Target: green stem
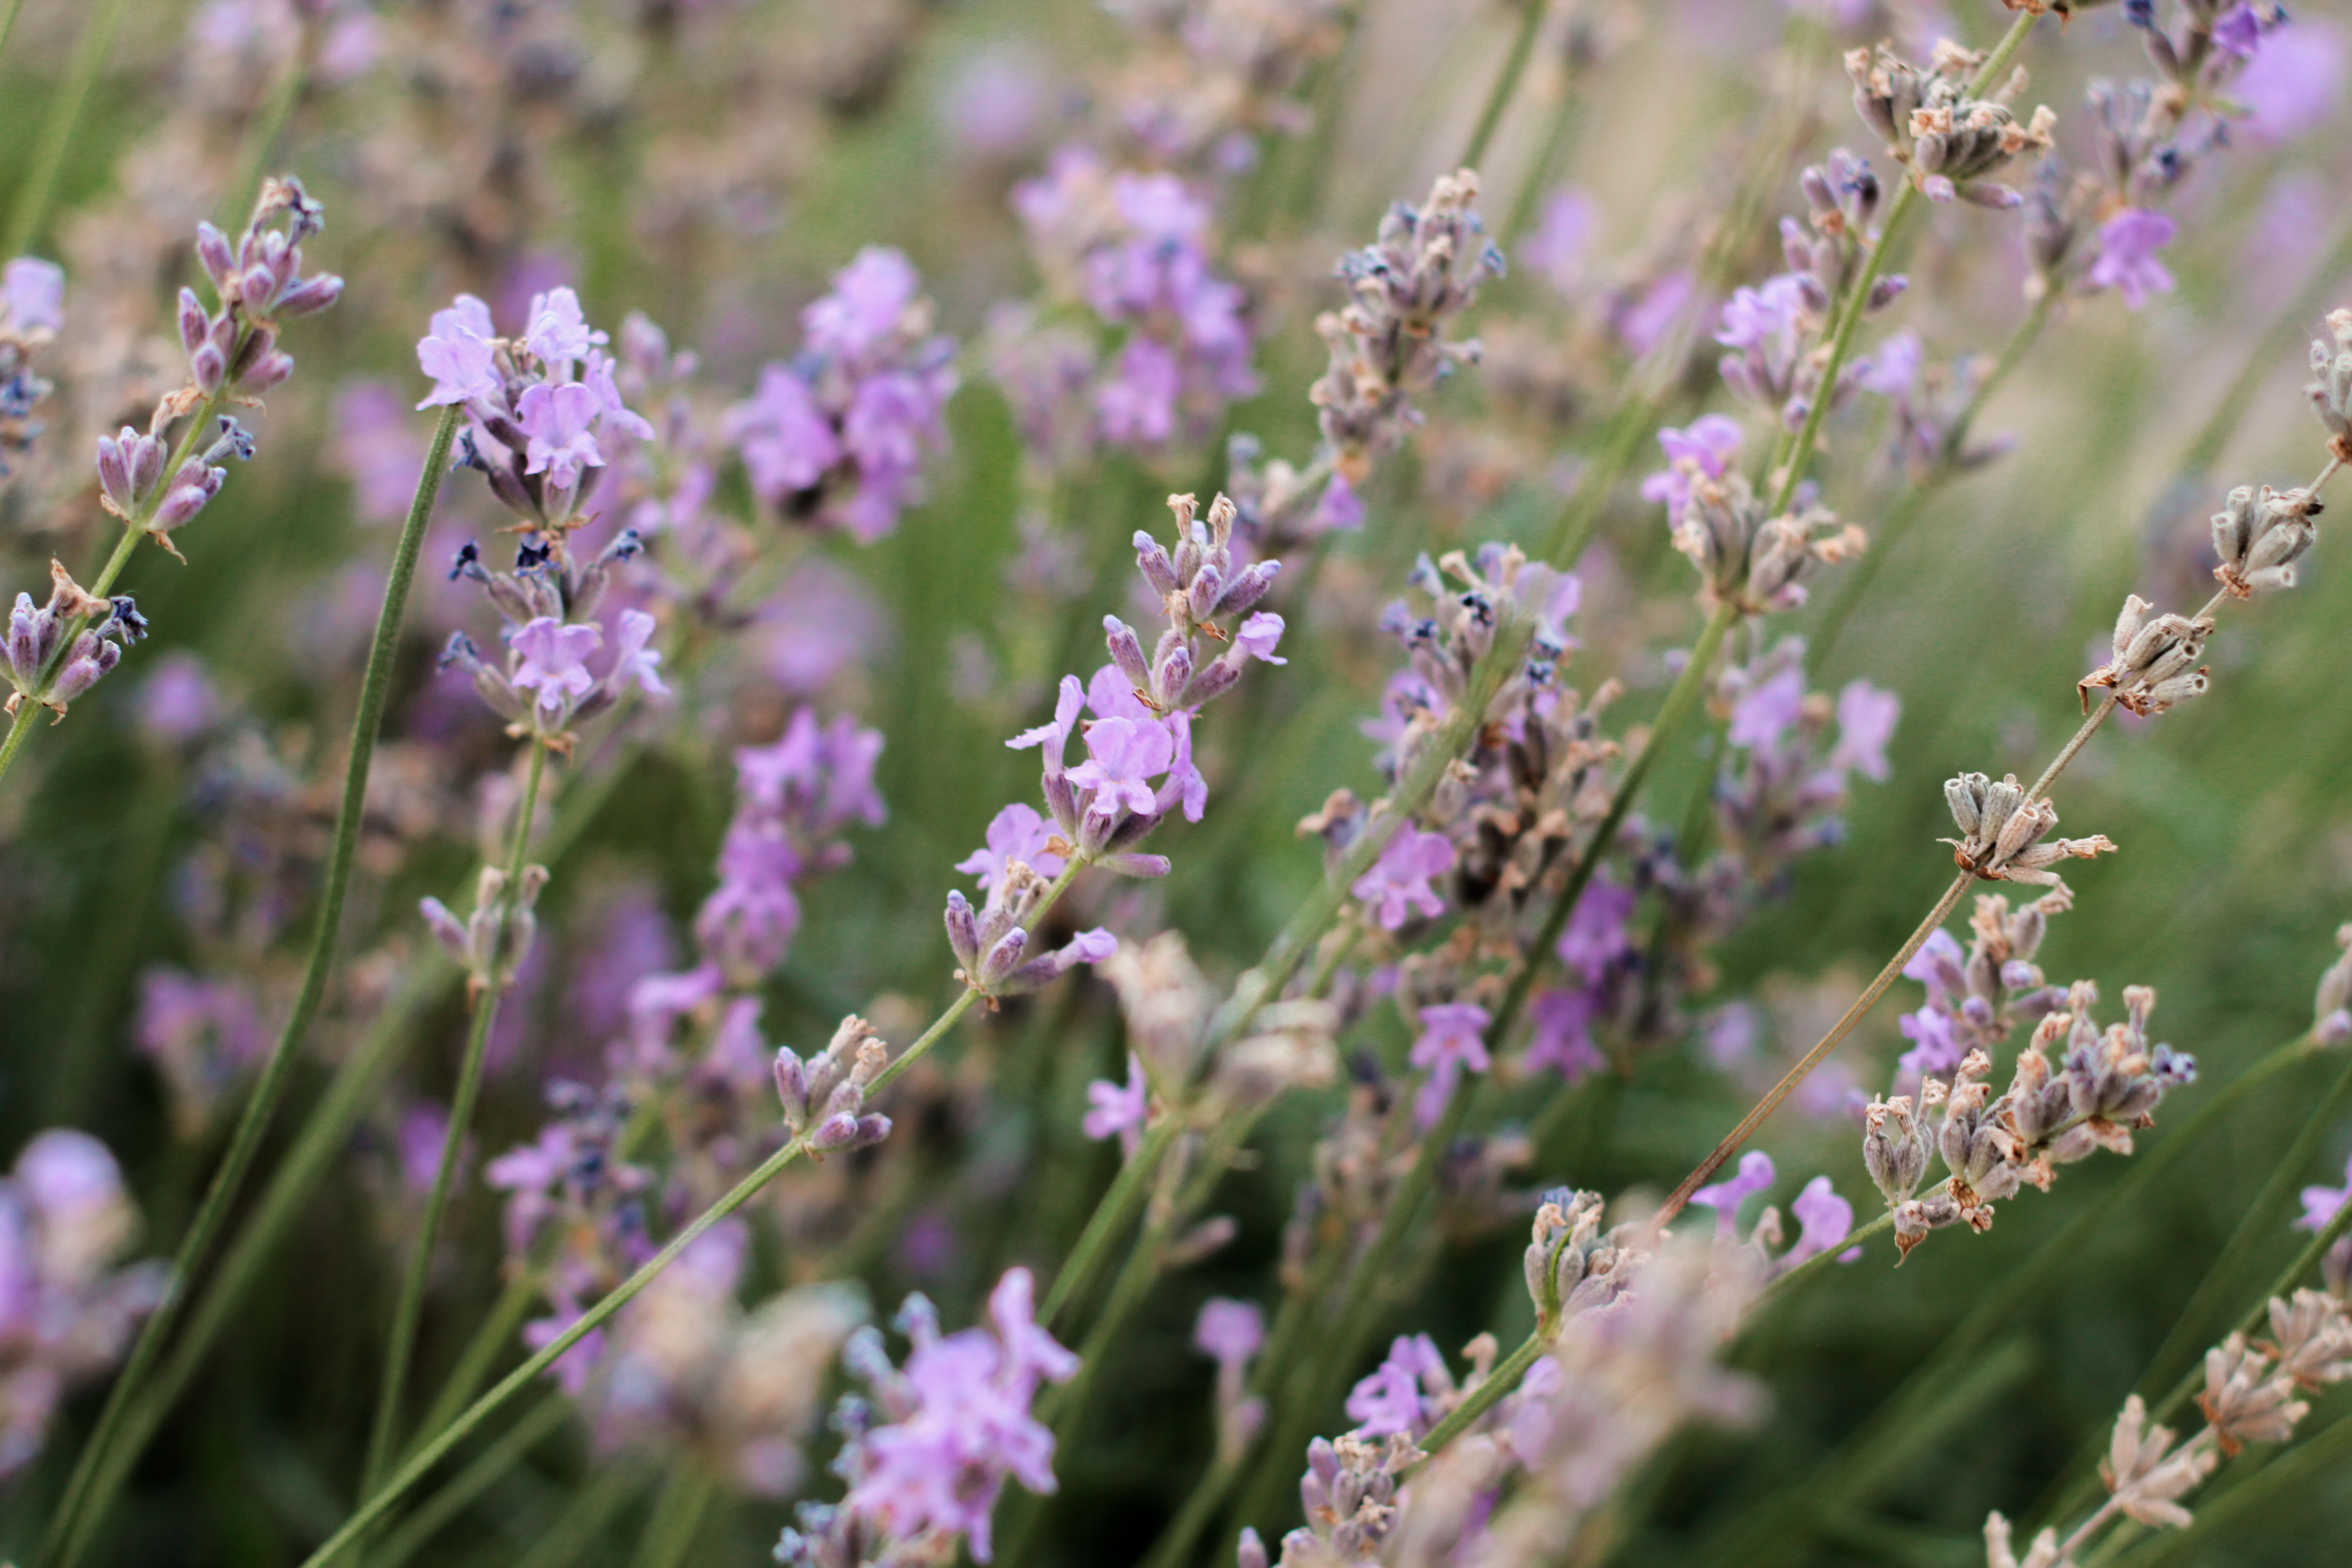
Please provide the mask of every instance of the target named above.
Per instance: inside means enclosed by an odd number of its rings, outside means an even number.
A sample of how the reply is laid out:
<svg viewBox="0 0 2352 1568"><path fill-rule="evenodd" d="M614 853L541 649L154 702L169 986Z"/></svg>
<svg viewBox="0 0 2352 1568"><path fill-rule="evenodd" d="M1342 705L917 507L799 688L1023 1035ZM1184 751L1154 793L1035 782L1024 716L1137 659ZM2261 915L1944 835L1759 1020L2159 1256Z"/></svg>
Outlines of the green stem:
<svg viewBox="0 0 2352 1568"><path fill-rule="evenodd" d="M476 1000L434 1182L426 1195L394 1313L378 1399L362 1472L362 1493L373 1490L391 1455L441 1218L453 1188L479 1092L488 1039L498 1013L504 975L488 976ZM500 900L500 923L511 921L542 782L548 747L535 737L529 744L529 761Z"/></svg>
<svg viewBox="0 0 2352 1568"><path fill-rule="evenodd" d="M1126 1160L1055 1276L1037 1312L1037 1322L1050 1328L1091 1281L1106 1260L1110 1244L1128 1228L1146 1199L1148 1182L1182 1131L1181 1117L1165 1113L1146 1133L1135 1154Z"/></svg>
<svg viewBox="0 0 2352 1568"><path fill-rule="evenodd" d="M1965 871L1954 880L1927 916L1837 1022L1759 1101L1675 1190L1650 1221L1653 1231L1663 1231L1701 1186L1744 1144L1751 1134L1830 1052L1847 1036L1891 985L1904 967L1947 918L1975 878Z"/></svg>
<svg viewBox="0 0 2352 1568"><path fill-rule="evenodd" d="M2200 1354L2210 1337L2206 1327L2220 1299L2230 1292L2252 1256L2283 1232L2280 1222L2322 1140L2335 1133L2336 1120L2352 1099L2352 1053L2348 1053L2345 1068L2279 1159L2150 1363L2140 1382L2147 1388L2173 1384Z"/></svg>
<svg viewBox="0 0 2352 1568"><path fill-rule="evenodd" d="M4 781L33 728L35 716L40 710L37 704L27 701L19 705L18 711L12 716L5 742L0 742L0 781Z"/></svg>
<svg viewBox="0 0 2352 1568"><path fill-rule="evenodd" d="M101 0L100 7L89 16L68 64L66 78L51 100L31 162L31 172L12 205L4 256L24 256L45 229L58 175L90 89L110 54L114 38L127 8L127 0ZM13 25L15 11L12 5L7 23Z"/></svg>
<svg viewBox="0 0 2352 1568"><path fill-rule="evenodd" d="M1424 1455L1432 1458L1514 1389L1551 1343L1539 1328L1526 1339L1423 1438L1418 1443Z"/></svg>
<svg viewBox="0 0 2352 1568"><path fill-rule="evenodd" d="M393 560L363 679L316 925L300 990L178 1252L161 1299L147 1321L77 1463L35 1561L36 1568L62 1568L70 1559L61 1554L78 1511L134 1396L160 1355L194 1273L205 1262L289 1083L299 1049L324 996L363 814L367 779L397 652L401 617L457 422L457 410L450 409L437 425Z"/></svg>
<svg viewBox="0 0 2352 1568"><path fill-rule="evenodd" d="M1531 57L1536 37L1547 8L1546 0L1520 0L1521 22L1484 104L1472 135L1455 167L1475 168L1483 161L1492 138L1515 94Z"/></svg>
<svg viewBox="0 0 2352 1568"><path fill-rule="evenodd" d="M658 1496L634 1562L635 1568L676 1568L690 1549L715 1492L711 1475L689 1455L682 1455L676 1462Z"/></svg>
<svg viewBox="0 0 2352 1568"><path fill-rule="evenodd" d="M1728 632L1739 618L1737 609L1725 603L1715 610L1664 699L1643 745L1626 767L1603 821L1589 841L1562 891L1548 911L1524 962L1513 978L1488 1031L1488 1044L1496 1047L1525 1005L1536 977L1564 931L1582 894L1612 846L1658 756L1691 721L1704 695L1709 671Z"/></svg>
<svg viewBox="0 0 2352 1568"><path fill-rule="evenodd" d="M2182 1530L2161 1536L2120 1559L2116 1568L2158 1568L2179 1558L2192 1545L2205 1541L2227 1541L2231 1530L2264 1517L2264 1511L2291 1498L2323 1496L2314 1486L2352 1454L2352 1415L2337 1418L2327 1429L2273 1459L2257 1473L2196 1508L2192 1522Z"/></svg>
<svg viewBox="0 0 2352 1568"><path fill-rule="evenodd" d="M258 1281L276 1245L311 1197L328 1168L346 1155L350 1131L370 1102L409 1029L455 972L430 963L418 967L383 1006L355 1049L346 1058L188 1314L185 1328L129 1414L90 1489L59 1561L69 1563L79 1558L144 1448L202 1365L215 1341Z"/></svg>
<svg viewBox="0 0 2352 1568"><path fill-rule="evenodd" d="M528 1273L517 1271L509 1281L417 1427L411 1443L434 1436L456 1417L488 1376L499 1355L509 1347L537 1296L539 1286Z"/></svg>
<svg viewBox="0 0 2352 1568"><path fill-rule="evenodd" d="M433 1538L564 1424L573 1409L569 1396L554 1393L518 1420L415 1511L369 1555L370 1568L400 1568L430 1542Z"/></svg>

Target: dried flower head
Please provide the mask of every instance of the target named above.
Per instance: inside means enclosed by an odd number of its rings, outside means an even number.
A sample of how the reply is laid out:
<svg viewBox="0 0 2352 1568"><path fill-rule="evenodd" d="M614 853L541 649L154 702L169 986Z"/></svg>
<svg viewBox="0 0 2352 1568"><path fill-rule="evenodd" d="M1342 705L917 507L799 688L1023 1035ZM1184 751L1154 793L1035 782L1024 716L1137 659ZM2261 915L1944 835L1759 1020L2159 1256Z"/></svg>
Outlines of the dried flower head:
<svg viewBox="0 0 2352 1568"><path fill-rule="evenodd" d="M2137 716L2149 716L2163 713L2181 701L2203 694L2210 684L2206 668L2194 667L2214 626L2210 617L2189 618L2173 612L2151 616L2152 604L2135 594L2128 594L2113 632L2111 660L2077 683L2083 710L2087 714L2092 689L2112 689L2117 704ZM2292 585L2293 570L2286 570L2286 586Z"/></svg>
<svg viewBox="0 0 2352 1568"><path fill-rule="evenodd" d="M1907 166L1915 184L1933 201L1963 200L2000 209L2019 204L2017 192L1989 179L2021 155L2049 149L2055 115L2046 106L2036 108L2029 120L2020 124L2008 103L2022 85L2021 73L1989 99L1970 94L1969 81L1986 57L1947 40L1938 41L1927 71L1907 63L1883 43L1874 50L1856 48L1845 56L1845 69L1854 84L1853 102L1864 123L1885 139L1889 152Z"/></svg>
<svg viewBox="0 0 2352 1568"><path fill-rule="evenodd" d="M2054 887L2064 886L2052 867L2067 858L2090 858L2103 852L2114 852L2117 847L2102 834L2081 840L2062 839L2042 841L2059 819L2055 808L2045 797L2030 800L2013 774L1996 783L1981 773L1969 773L1948 781L1945 789L1948 802L1963 839L1938 841L1955 847L1955 862L1983 879L2015 881Z"/></svg>

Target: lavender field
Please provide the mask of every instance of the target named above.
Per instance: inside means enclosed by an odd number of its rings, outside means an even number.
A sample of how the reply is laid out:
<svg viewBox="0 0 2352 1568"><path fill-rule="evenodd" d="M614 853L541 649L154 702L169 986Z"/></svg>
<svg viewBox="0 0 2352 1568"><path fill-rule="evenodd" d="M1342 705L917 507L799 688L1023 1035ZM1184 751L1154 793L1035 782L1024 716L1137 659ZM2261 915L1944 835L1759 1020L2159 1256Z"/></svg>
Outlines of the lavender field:
<svg viewBox="0 0 2352 1568"><path fill-rule="evenodd" d="M2333 507L2352 484L2352 8L2174 0L0 0L0 1561L25 1568L2252 1568L2335 1562L2352 1521L2352 841L2351 586Z"/></svg>

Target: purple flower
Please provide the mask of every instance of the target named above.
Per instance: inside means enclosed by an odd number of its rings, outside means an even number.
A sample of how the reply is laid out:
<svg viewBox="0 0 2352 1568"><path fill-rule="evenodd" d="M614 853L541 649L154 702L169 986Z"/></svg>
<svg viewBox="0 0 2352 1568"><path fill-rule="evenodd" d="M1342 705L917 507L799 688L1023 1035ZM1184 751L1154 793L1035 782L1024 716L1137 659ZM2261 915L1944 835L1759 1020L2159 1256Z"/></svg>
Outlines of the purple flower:
<svg viewBox="0 0 2352 1568"><path fill-rule="evenodd" d="M1891 399L1904 399L1915 390L1924 357L1923 346L1916 333L1907 329L1885 338L1856 371L1854 380L1856 385Z"/></svg>
<svg viewBox="0 0 2352 1568"><path fill-rule="evenodd" d="M9 260L0 271L0 304L5 304L9 329L20 335L42 330L54 333L62 329L66 274L59 265L34 256L21 256Z"/></svg>
<svg viewBox="0 0 2352 1568"><path fill-rule="evenodd" d="M2239 4L2214 19L2210 34L2213 46L2241 60L2253 58L2263 30L2262 17L2252 4Z"/></svg>
<svg viewBox="0 0 2352 1568"><path fill-rule="evenodd" d="M1430 1423L1430 1412L1423 1396L1423 1379L1426 1374L1444 1375L1444 1359L1427 1334L1395 1338L1387 1359L1370 1375L1355 1385L1344 1406L1359 1435L1374 1438L1395 1433L1420 1434Z"/></svg>
<svg viewBox="0 0 2352 1568"><path fill-rule="evenodd" d="M1805 693L1803 668L1790 664L1743 694L1734 704L1727 737L1731 746L1753 749L1771 750L1801 718Z"/></svg>
<svg viewBox="0 0 2352 1568"><path fill-rule="evenodd" d="M646 646L657 627L654 616L635 609L624 609L620 614L616 656L608 678L615 690L633 681L648 695L667 695L669 692L657 673L663 654Z"/></svg>
<svg viewBox="0 0 2352 1568"><path fill-rule="evenodd" d="M524 349L552 369L568 370L572 362L586 357L592 345L603 345L609 341L607 333L589 329L575 291L568 287L560 287L532 298L523 340Z"/></svg>
<svg viewBox="0 0 2352 1568"><path fill-rule="evenodd" d="M1088 812L1108 818L1123 808L1139 816L1156 810L1155 792L1145 780L1167 773L1174 759L1174 742L1167 727L1157 721L1107 718L1089 725L1084 734L1090 759L1069 770L1068 779L1072 787L1097 792Z"/></svg>
<svg viewBox="0 0 2352 1568"><path fill-rule="evenodd" d="M352 480L356 507L362 520L380 521L404 517L412 497L425 450L425 441L412 428L404 397L389 383L364 380L347 384L336 397L334 423L336 465Z"/></svg>
<svg viewBox="0 0 2352 1568"><path fill-rule="evenodd" d="M1737 1239L1737 1213L1747 1198L1769 1189L1777 1176L1771 1156L1762 1152L1751 1150L1742 1155L1734 1178L1705 1186L1693 1193L1688 1202L1711 1207L1717 1212L1718 1237L1726 1240Z"/></svg>
<svg viewBox="0 0 2352 1568"><path fill-rule="evenodd" d="M829 468L841 460L843 449L832 425L817 405L806 382L787 365L770 364L763 369L752 399L730 408L725 422L726 435L740 450L753 490L771 503L815 486Z"/></svg>
<svg viewBox="0 0 2352 1568"><path fill-rule="evenodd" d="M1202 1354L1223 1365L1247 1364L1263 1346L1265 1338L1264 1312L1254 1302L1213 1297L1203 1303L1196 1323L1192 1344Z"/></svg>
<svg viewBox="0 0 2352 1568"><path fill-rule="evenodd" d="M1430 886L1431 879L1450 873L1455 865L1455 850L1444 834L1421 831L1408 823L1393 834L1372 867L1351 886L1350 893L1370 907L1379 925L1392 932L1404 925L1414 909L1433 919L1444 911L1443 897Z"/></svg>
<svg viewBox="0 0 2352 1568"><path fill-rule="evenodd" d="M2314 1186L2304 1188L2300 1195L2305 1209L2304 1217L2295 1222L2297 1228L2317 1231L2325 1228L2352 1198L2352 1162L2347 1162L2347 1185L2340 1189Z"/></svg>
<svg viewBox="0 0 2352 1568"><path fill-rule="evenodd" d="M2156 257L2156 253L2173 240L2178 230L2172 219L2165 214L2127 207L2103 223L2099 232L2100 253L2087 274L2087 281L2093 288L2113 287L2121 293L2128 309L2144 308L2151 293L2168 293L2174 288L2174 277Z"/></svg>
<svg viewBox="0 0 2352 1568"><path fill-rule="evenodd" d="M809 305L803 312L803 329L811 350L859 360L893 335L919 288L919 276L904 254L893 248L870 246L861 250L850 265L835 275L833 290Z"/></svg>
<svg viewBox="0 0 2352 1568"><path fill-rule="evenodd" d="M475 296L458 295L452 308L434 313L430 331L416 346L420 368L435 383L433 392L416 405L419 410L434 406L497 400L504 390L504 382L498 370L490 340L495 336L487 305Z"/></svg>
<svg viewBox="0 0 2352 1568"><path fill-rule="evenodd" d="M1633 950L1627 925L1638 900L1634 889L1598 878L1587 885L1555 949L1565 969L1581 974L1588 986L1597 987L1613 965Z"/></svg>
<svg viewBox="0 0 2352 1568"><path fill-rule="evenodd" d="M2333 120L2340 105L2347 52L2344 32L2331 23L2305 17L2264 36L2260 48L2230 85L2230 95L2246 106L2252 129L2266 140L2282 142L2300 136Z"/></svg>
<svg viewBox="0 0 2352 1568"><path fill-rule="evenodd" d="M1273 653L1286 627L1282 616L1269 612L1259 612L1251 615L1233 634L1233 646L1238 652L1273 664L1286 664L1288 660Z"/></svg>
<svg viewBox="0 0 2352 1568"><path fill-rule="evenodd" d="M1175 432L1178 401L1182 390L1182 371L1174 353L1156 340L1139 336L1129 340L1121 351L1113 375L1097 388L1096 396L1102 434L1107 440L1122 444L1151 446L1167 443Z"/></svg>
<svg viewBox="0 0 2352 1568"><path fill-rule="evenodd" d="M880 1380L876 1401L890 1419L855 1440L842 1458L851 1483L843 1510L893 1537L908 1538L932 1531L967 1537L971 1556L982 1563L992 1559L991 1517L1007 1475L1035 1493L1053 1492L1054 1435L1029 1413L1040 1380L1065 1381L1076 1372L1078 1360L1031 1321L1028 1271L1010 1270L990 1298L991 1326L939 1337L926 1304L916 1299L902 1316L915 1342L903 1367Z"/></svg>
<svg viewBox="0 0 2352 1568"><path fill-rule="evenodd" d="M1832 769L1855 771L1876 782L1885 782L1892 772L1885 752L1900 716L1902 700L1895 694L1874 686L1859 678L1842 688L1837 704L1839 736L1828 763Z"/></svg>
<svg viewBox="0 0 2352 1568"><path fill-rule="evenodd" d="M1709 479L1721 479L1727 465L1742 443L1743 432L1738 422L1723 414L1706 414L1685 430L1666 426L1657 435L1669 466L1644 478L1641 489L1642 499L1666 506L1670 525L1680 525L1694 478L1702 474Z"/></svg>
<svg viewBox="0 0 2352 1568"><path fill-rule="evenodd" d="M1834 1192L1830 1177L1825 1175L1813 1177L1790 1207L1801 1229L1798 1239L1780 1260L1780 1268L1788 1268L1839 1247L1852 1231L1853 1214L1852 1204ZM1839 1260L1850 1263L1861 1256L1859 1248L1849 1249Z"/></svg>
<svg viewBox="0 0 2352 1568"><path fill-rule="evenodd" d="M200 658L183 650L174 650L155 660L141 687L136 706L138 727L146 734L171 745L185 745L207 735L220 714L220 702Z"/></svg>
<svg viewBox="0 0 2352 1568"><path fill-rule="evenodd" d="M1575 188L1564 185L1555 188L1546 199L1537 232L1519 246L1522 262L1545 276L1562 294L1572 294L1580 277L1582 256L1596 224L1592 203Z"/></svg>
<svg viewBox="0 0 2352 1568"><path fill-rule="evenodd" d="M510 684L520 689L536 689L538 706L551 716L592 691L596 682L584 664L585 657L602 644L602 633L594 624L568 625L550 616L536 617L512 634L511 647L521 655L521 663L510 677Z"/></svg>
<svg viewBox="0 0 2352 1568"><path fill-rule="evenodd" d="M1637 297L1617 304L1612 308L1611 327L1630 353L1644 358L1665 340L1697 295L1694 279L1688 269L1677 268L1660 277Z"/></svg>
<svg viewBox="0 0 2352 1568"><path fill-rule="evenodd" d="M1898 1019L1898 1029L1905 1037L1914 1041L1914 1048L1898 1058L1899 1066L1922 1077L1950 1074L1958 1069L1966 1054L1955 1033L1952 1016L1932 1003Z"/></svg>
<svg viewBox="0 0 2352 1568"><path fill-rule="evenodd" d="M1804 318L1803 294L1799 279L1792 274L1781 274L1768 279L1759 289L1741 286L1722 308L1719 329L1714 337L1720 345L1736 350L1762 349L1783 354L1793 353L1794 344Z"/></svg>
<svg viewBox="0 0 2352 1568"><path fill-rule="evenodd" d="M526 388L518 403L519 421L527 439L525 474L548 473L551 486L566 490L577 489L581 468L603 466L604 462L593 430L603 411L595 393L582 383L541 383Z"/></svg>
<svg viewBox="0 0 2352 1568"><path fill-rule="evenodd" d="M1082 1130L1089 1139L1098 1140L1117 1134L1126 1154L1131 1156L1139 1144L1148 1112L1149 1085L1139 1057L1130 1052L1128 1061L1128 1076L1124 1087L1098 1078L1089 1082L1087 1092L1091 1107L1082 1119Z"/></svg>
<svg viewBox="0 0 2352 1568"><path fill-rule="evenodd" d="M1537 997L1528 1009L1534 1034L1522 1063L1528 1072L1549 1068L1571 1083L1604 1065L1604 1060L1590 1031L1596 1009L1592 994L1580 988L1549 990Z"/></svg>
<svg viewBox="0 0 2352 1568"><path fill-rule="evenodd" d="M1905 977L1927 987L1931 998L1956 998L1964 995L1968 989L1965 976L1966 955L1955 937L1948 932L1938 927L1902 969Z"/></svg>
<svg viewBox="0 0 2352 1568"><path fill-rule="evenodd" d="M1031 805L1016 802L1002 809L991 821L985 833L985 846L954 866L955 870L978 876L983 888L993 887L1002 878L1007 862L1018 860L1041 875L1056 878L1065 868L1065 857L1047 849L1056 831Z"/></svg>
<svg viewBox="0 0 2352 1568"><path fill-rule="evenodd" d="M1474 1004L1457 1002L1425 1006L1417 1012L1420 1032L1410 1051L1409 1061L1428 1074L1416 1104L1416 1120L1424 1128L1434 1125L1450 1100L1463 1070L1483 1074L1492 1063L1483 1036L1491 1020L1487 1010Z"/></svg>

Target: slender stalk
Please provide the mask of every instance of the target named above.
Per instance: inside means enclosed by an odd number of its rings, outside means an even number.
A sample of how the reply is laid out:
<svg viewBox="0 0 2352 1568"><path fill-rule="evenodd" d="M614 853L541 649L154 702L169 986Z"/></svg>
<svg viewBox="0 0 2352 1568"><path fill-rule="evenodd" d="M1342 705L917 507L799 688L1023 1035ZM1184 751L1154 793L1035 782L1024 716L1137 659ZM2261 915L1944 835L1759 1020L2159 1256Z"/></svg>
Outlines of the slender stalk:
<svg viewBox="0 0 2352 1568"><path fill-rule="evenodd" d="M1514 1388L1549 1345L1551 1338L1539 1329L1525 1340L1424 1437L1418 1443L1425 1457L1433 1457Z"/></svg>
<svg viewBox="0 0 2352 1568"><path fill-rule="evenodd" d="M488 1042L500 1004L499 977L492 977L475 1002L434 1182L426 1195L394 1313L378 1399L362 1472L361 1491L372 1490L391 1457L439 1224L456 1179L478 1096ZM529 744L527 772L507 866L500 921L511 920L544 776L548 747L535 737Z"/></svg>
<svg viewBox="0 0 2352 1568"><path fill-rule="evenodd" d="M204 1265L287 1089L298 1051L324 995L362 820L368 775L390 684L405 601L457 423L457 410L446 411L436 430L392 563L355 715L341 799L305 974L292 1009L259 1075L220 1165L173 1260L161 1300L149 1316L79 1458L35 1561L36 1568L61 1568L70 1558L62 1553L76 1515L135 1395L160 1356L194 1273Z"/></svg>
<svg viewBox="0 0 2352 1568"><path fill-rule="evenodd" d="M688 1553L715 1491L711 1474L689 1455L682 1455L676 1462L658 1496L634 1562L635 1568L675 1568Z"/></svg>
<svg viewBox="0 0 2352 1568"><path fill-rule="evenodd" d="M2118 1559L2115 1568L2157 1568L2179 1559L2194 1545L2211 1540L2229 1540L2229 1531L2263 1516L2263 1511L2291 1498L2318 1496L2312 1487L2352 1455L2352 1415L2337 1418L2326 1429L2273 1459L2258 1472L2196 1508L2191 1524L2162 1535Z"/></svg>
<svg viewBox="0 0 2352 1568"><path fill-rule="evenodd" d="M28 738L33 727L36 716L39 711L38 705L27 702L19 705L18 711L12 716L5 741L0 743L0 780L5 780L17 755Z"/></svg>
<svg viewBox="0 0 2352 1568"><path fill-rule="evenodd" d="M1494 135L1515 94L1533 52L1535 41L1548 6L1545 0L1520 0L1520 24L1486 99L1470 140L1455 166L1475 168L1483 160Z"/></svg>
<svg viewBox="0 0 2352 1568"><path fill-rule="evenodd" d="M60 1562L69 1563L79 1558L149 1440L194 1378L216 1338L257 1283L276 1245L311 1197L326 1171L347 1153L350 1129L369 1103L408 1030L455 971L429 964L419 967L387 1002L339 1071L188 1313L184 1329L134 1403L90 1487Z"/></svg>
<svg viewBox="0 0 2352 1568"><path fill-rule="evenodd" d="M369 1555L370 1568L401 1568L438 1533L566 1422L572 1410L572 1401L562 1394L552 1394L511 1426L415 1511Z"/></svg>
<svg viewBox="0 0 2352 1568"><path fill-rule="evenodd" d="M113 41L127 7L127 0L103 0L89 16L68 64L66 78L51 99L31 162L31 170L12 205L4 256L24 256L45 229L58 179L89 90L110 54ZM14 26L15 5L11 5L6 26Z"/></svg>
<svg viewBox="0 0 2352 1568"><path fill-rule="evenodd" d="M2151 1361L2141 1380L2142 1385L2161 1386L2174 1383L2200 1354L2210 1336L2206 1328L2220 1300L2230 1291L2252 1257L2282 1232L2280 1223L2319 1145L2336 1131L2336 1121L2352 1100L2352 1054L2348 1054L2346 1065L2280 1157Z"/></svg>
<svg viewBox="0 0 2352 1568"><path fill-rule="evenodd" d="M1710 1177L1821 1061L1826 1058L1870 1010L1916 952L1949 915L1975 878L1965 871L1955 879L1925 918L1836 1023L1751 1109L1700 1165L1681 1182L1650 1221L1654 1230L1662 1231L1686 1204L1694 1191Z"/></svg>
<svg viewBox="0 0 2352 1568"><path fill-rule="evenodd" d="M1110 1243L1127 1228L1145 1201L1149 1178L1182 1131L1181 1118L1168 1113L1148 1129L1135 1154L1128 1158L1094 1211L1079 1239L1057 1271L1038 1311L1037 1322L1050 1328L1076 1296L1088 1286L1107 1259Z"/></svg>
<svg viewBox="0 0 2352 1568"><path fill-rule="evenodd" d="M528 1273L517 1272L508 1281L412 1436L412 1443L432 1437L454 1419L478 1389L497 1360L511 1342L537 1295L539 1285Z"/></svg>

